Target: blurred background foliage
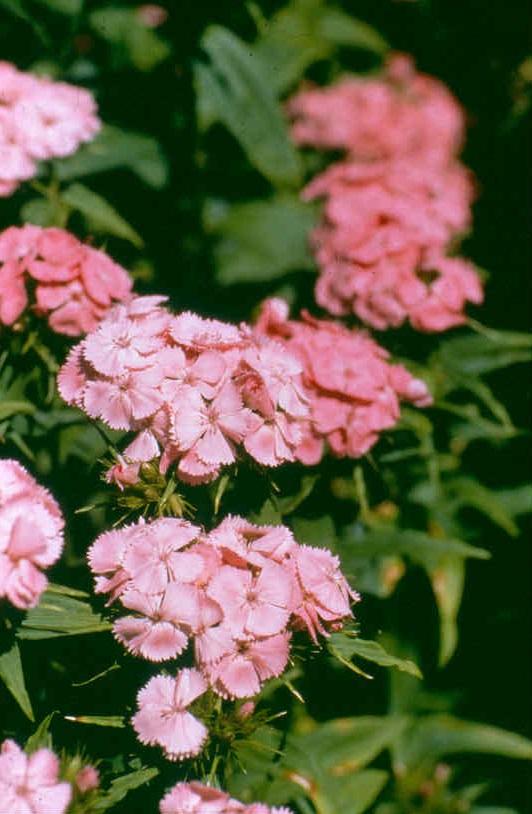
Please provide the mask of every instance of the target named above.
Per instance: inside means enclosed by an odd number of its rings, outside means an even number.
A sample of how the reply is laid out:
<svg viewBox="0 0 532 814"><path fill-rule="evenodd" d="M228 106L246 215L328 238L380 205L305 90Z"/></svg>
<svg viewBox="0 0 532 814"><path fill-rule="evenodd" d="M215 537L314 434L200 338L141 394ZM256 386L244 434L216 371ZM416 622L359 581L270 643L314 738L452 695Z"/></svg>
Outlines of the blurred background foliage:
<svg viewBox="0 0 532 814"><path fill-rule="evenodd" d="M263 296L279 292L296 306L313 308L314 267L305 242L317 212L297 197L306 178L320 167L324 157L299 153L290 143L280 103L305 76L325 84L343 71L375 71L388 47L413 54L420 69L447 82L468 111L470 126L464 159L477 175L480 193L464 252L489 273L485 304L476 316L489 328L426 337L405 329L378 336L379 341L425 376L436 396L436 408L426 413L405 410L401 424L361 463L328 460L316 473L288 467L266 482L255 473L239 473L223 492L221 509L289 523L302 541L334 547L364 599L357 612L362 639L339 635L292 680L308 703L304 710L284 686L275 690L274 708L291 711L278 730L264 728L262 749L244 744L226 778L242 800L292 801L303 814L357 814L371 807L378 814L464 812L491 814L531 809L532 785L527 761L505 761L499 756L530 757L529 743L494 727L532 736L531 680L530 536L530 377L523 363L530 357L530 238L529 138L532 79L529 8L525 2L347 0L335 4L313 0L165 4L169 16L158 29L144 25L136 5L82 0L0 0L0 55L17 66L87 86L95 93L105 127L97 139L0 203L2 228L25 221L66 226L102 247L134 273L138 291L168 293L174 307L234 320L248 319ZM81 741L115 773L157 762L151 750L139 748L121 720L135 694L123 686L138 687L148 674L146 666L125 656L105 631L109 626L85 594L55 590L52 605L12 619L21 643L28 692L8 684L17 673L17 650L0 655L0 673L27 713L39 720L50 711L101 716L84 728L57 714L52 722L55 743L72 746ZM6 453L25 459L54 491L67 511L70 533L66 557L54 573L56 582L91 591L83 556L87 543L113 518L99 477L106 441L53 395L53 375L66 350L61 340L40 334L19 342L17 370L1 357L0 432ZM207 522L220 511L208 491L189 495ZM34 728L14 709L7 715L6 732L27 735ZM154 810L159 794L148 789L122 810ZM159 761L160 784L175 779L175 769ZM345 667L355 659L356 669L376 675L373 682Z"/></svg>

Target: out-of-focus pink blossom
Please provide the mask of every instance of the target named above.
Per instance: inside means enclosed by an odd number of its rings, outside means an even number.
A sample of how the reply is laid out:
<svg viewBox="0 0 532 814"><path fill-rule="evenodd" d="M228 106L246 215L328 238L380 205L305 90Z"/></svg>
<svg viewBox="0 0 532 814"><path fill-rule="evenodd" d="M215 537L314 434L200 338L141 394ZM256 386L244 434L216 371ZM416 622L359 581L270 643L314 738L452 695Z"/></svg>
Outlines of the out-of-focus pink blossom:
<svg viewBox="0 0 532 814"><path fill-rule="evenodd" d="M168 17L168 11L162 6L154 4L143 4L137 8L137 16L144 25L149 28L156 29L165 23Z"/></svg>
<svg viewBox="0 0 532 814"><path fill-rule="evenodd" d="M261 803L246 805L234 799L230 798L228 794L220 790L195 782L190 783L178 783L167 793L160 803L160 814L292 814L291 810L286 807L275 807L271 808Z"/></svg>
<svg viewBox="0 0 532 814"><path fill-rule="evenodd" d="M400 417L400 401L405 400L420 406L428 406L432 400L425 384L419 379L415 379L403 366L389 364L387 352L363 331L350 330L335 322L315 319L304 312L301 321L289 320L288 306L283 300L271 299L263 304L255 330L273 337L284 344L288 351L299 359L303 366L303 382L310 401L310 417L302 426L303 433L295 454L305 464L316 464L325 452L325 442L334 455L356 457L366 454L378 439L381 432L394 426Z"/></svg>
<svg viewBox="0 0 532 814"><path fill-rule="evenodd" d="M444 257L447 249L469 226L473 187L468 173L458 161L439 166L412 157L383 162L361 163L338 163L312 181L304 193L306 197L325 197L323 218L310 237L320 271L315 293L318 303L335 315L354 313L363 321L378 329L397 327L407 320L418 330L440 331L465 322L465 308L468 302L481 303L483 296L480 279L471 263L461 259Z"/></svg>
<svg viewBox="0 0 532 814"><path fill-rule="evenodd" d="M0 597L6 597L14 606L25 609L35 606L47 585L47 580L42 569L48 568L56 562L62 552L64 520L58 505L50 493L36 482L22 466L13 460L0 460Z"/></svg>
<svg viewBox="0 0 532 814"><path fill-rule="evenodd" d="M48 749L39 749L29 756L11 739L3 741L0 752L0 813L9 814L65 814L72 797L72 785L67 782L59 782L59 760L56 754Z"/></svg>
<svg viewBox="0 0 532 814"><path fill-rule="evenodd" d="M78 336L94 330L113 304L130 297L133 282L126 271L103 252L84 244L65 230L26 225L22 227L11 227L0 234L0 324L13 325L29 306L40 316L45 317L54 332L71 336ZM105 358L113 369L120 364L120 351L127 354L128 348L122 349L126 342L117 325L114 335L108 339Z"/></svg>
<svg viewBox="0 0 532 814"><path fill-rule="evenodd" d="M175 760L196 756L200 752L208 734L206 727L186 709L207 689L207 682L196 669L182 669L175 678L161 675L153 677L139 693L138 698L139 709L133 719L133 725L141 742L152 745L157 744L161 745L168 759Z"/></svg>
<svg viewBox="0 0 532 814"><path fill-rule="evenodd" d="M393 54L389 59L382 74L375 77L346 77L326 88L306 85L288 101L287 111L292 121L292 137L296 143L324 149L342 150L348 153L352 159L364 161L408 156L426 159L433 163L442 161L446 163L450 154L458 152L464 140L465 116L461 106L446 86L434 77L416 72L413 60L405 54Z"/></svg>
<svg viewBox="0 0 532 814"><path fill-rule="evenodd" d="M156 298L138 298L116 307L70 354L59 375L59 390L65 400L81 408L93 418L100 418L113 428L129 430L138 434L106 476L121 487L138 479L141 463L158 458L162 473L173 464L180 479L192 483L208 482L216 478L222 469L247 454L264 465L273 466L295 458L295 450L301 436L298 426L308 412L308 401L301 385L301 364L280 345L269 338L254 334L248 326L235 326L186 312L174 317Z"/></svg>
<svg viewBox="0 0 532 814"><path fill-rule="evenodd" d="M98 788L100 780L99 772L93 765L85 765L77 774L74 781L77 788L82 794L92 791Z"/></svg>
<svg viewBox="0 0 532 814"><path fill-rule="evenodd" d="M75 152L81 144L92 140L102 125L96 113L96 105L92 94L83 88L22 72L10 63L0 62L0 196L12 195L20 183L34 176L37 172L36 162L66 156Z"/></svg>

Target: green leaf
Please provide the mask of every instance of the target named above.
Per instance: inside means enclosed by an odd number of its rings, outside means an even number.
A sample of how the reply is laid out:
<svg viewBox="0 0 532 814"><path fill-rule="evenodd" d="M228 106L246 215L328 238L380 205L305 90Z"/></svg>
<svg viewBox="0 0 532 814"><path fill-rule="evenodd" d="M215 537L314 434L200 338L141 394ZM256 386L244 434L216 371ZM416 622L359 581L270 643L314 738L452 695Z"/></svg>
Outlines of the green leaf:
<svg viewBox="0 0 532 814"><path fill-rule="evenodd" d="M118 7L109 7L96 10L89 15L90 24L96 34L116 48L118 47L132 64L141 71L151 71L171 54L171 46L153 30L144 24L139 16L136 8Z"/></svg>
<svg viewBox="0 0 532 814"><path fill-rule="evenodd" d="M45 227L58 226L63 226L68 216L68 207L61 205L60 201L54 202L45 198L34 198L26 202L21 209L21 221L30 223Z"/></svg>
<svg viewBox="0 0 532 814"><path fill-rule="evenodd" d="M76 179L87 175L124 167L134 172L148 185L158 190L166 184L168 177L168 164L159 144L154 138L138 133L126 131L116 127L105 125L93 141L80 147L74 155L54 162L54 172L59 180L64 181Z"/></svg>
<svg viewBox="0 0 532 814"><path fill-rule="evenodd" d="M390 47L384 38L374 28L363 21L355 18L338 9L325 7L318 24L321 35L329 42L335 45L350 46L373 52L379 55L384 54Z"/></svg>
<svg viewBox="0 0 532 814"><path fill-rule="evenodd" d="M19 647L15 641L8 650L0 654L0 678L5 684L7 688L17 702L24 713L31 721L35 720L31 703L26 688Z"/></svg>
<svg viewBox="0 0 532 814"><path fill-rule="evenodd" d="M50 41L47 32L37 19L35 14L29 13L21 0L0 0L0 7L19 19L29 24L36 36L46 48L50 46Z"/></svg>
<svg viewBox="0 0 532 814"><path fill-rule="evenodd" d="M528 514L532 512L532 484L524 484L519 486L514 487L504 490L498 490L496 493L498 501L511 516L516 517Z"/></svg>
<svg viewBox="0 0 532 814"><path fill-rule="evenodd" d="M290 522L297 540L300 543L323 548L334 549L336 538L336 532L332 518L328 514L323 516L311 519L307 519L300 517L293 517Z"/></svg>
<svg viewBox="0 0 532 814"><path fill-rule="evenodd" d="M29 610L17 631L18 639L42 639L66 636L87 634L107 631L112 628L112 624L104 619L92 609L88 602L60 594L52 588L45 591L36 607Z"/></svg>
<svg viewBox="0 0 532 814"><path fill-rule="evenodd" d="M355 657L366 660L384 667L392 667L421 679L423 677L421 671L413 661L396 657L389 653L382 645L375 641L361 639L355 635L350 635L344 631L333 633L327 641L327 646L333 655L340 655L343 660L351 661Z"/></svg>
<svg viewBox="0 0 532 814"><path fill-rule="evenodd" d="M144 245L141 237L108 201L82 184L76 183L68 187L61 195L62 200L71 208L81 213L86 219L90 227L96 231L115 236L128 241L138 248Z"/></svg>
<svg viewBox="0 0 532 814"><path fill-rule="evenodd" d="M388 772L374 769L369 769L356 774L350 774L343 776L327 775L320 784L312 798L320 814L361 814L370 808L390 778Z"/></svg>
<svg viewBox="0 0 532 814"><path fill-rule="evenodd" d="M259 61L250 54L250 46L222 26L209 26L202 39L202 47L210 58L210 65L201 67L195 74L196 91L198 98L198 115L200 128L205 130L216 120L222 123L240 143L251 164L275 186L300 188L302 181L302 168L299 156L288 136L288 131L278 104L275 98L269 75L263 70Z"/></svg>
<svg viewBox="0 0 532 814"><path fill-rule="evenodd" d="M356 716L358 717L335 719L319 725L308 733L288 736L283 766L319 783L325 772L331 772L336 775L357 771L368 764L399 737L408 723L408 719L403 717Z"/></svg>
<svg viewBox="0 0 532 814"><path fill-rule="evenodd" d="M38 0L39 3L46 6L52 10L71 16L78 15L82 10L85 0Z"/></svg>
<svg viewBox="0 0 532 814"><path fill-rule="evenodd" d="M49 731L52 720L56 713L52 712L42 720L33 734L27 739L25 746L25 751L29 754L41 748L52 748L52 738Z"/></svg>
<svg viewBox="0 0 532 814"><path fill-rule="evenodd" d="M20 414L30 415L36 412L36 406L30 402L20 400L4 400L0 402L0 422L15 415Z"/></svg>
<svg viewBox="0 0 532 814"><path fill-rule="evenodd" d="M407 731L401 742L401 760L408 767L418 768L424 764L430 765L451 754L475 753L500 755L511 758L532 760L532 742L524 737L490 725L462 720L446 715L437 715L424 718Z"/></svg>
<svg viewBox="0 0 532 814"><path fill-rule="evenodd" d="M269 281L283 276L292 271L313 269L314 265L309 251L308 235L315 222L315 208L302 202L296 196L278 195L268 200L251 201L229 207L212 205L205 210L205 227L219 238L214 250L218 281L224 285Z"/></svg>
<svg viewBox="0 0 532 814"><path fill-rule="evenodd" d="M518 536L519 530L511 515L500 500L496 492L484 486L475 479L464 476L447 481L445 488L448 494L454 510L465 506L474 508L481 512L511 536Z"/></svg>
<svg viewBox="0 0 532 814"><path fill-rule="evenodd" d="M137 788L149 782L159 774L158 768L144 768L134 772L118 777L113 780L109 789L92 804L91 811L97 814L108 810L120 802L126 796L128 792Z"/></svg>
<svg viewBox="0 0 532 814"><path fill-rule="evenodd" d="M263 65L278 93L282 94L291 86L301 79L307 67L317 61L331 58L339 46L347 46L367 50L380 54L389 47L375 29L335 8L331 8L320 0L294 0L291 4L277 12L260 30L260 35L253 46L253 53Z"/></svg>
<svg viewBox="0 0 532 814"><path fill-rule="evenodd" d="M436 567L429 569L429 574L439 613L440 623L439 667L444 666L454 654L458 641L458 627L457 620L464 588L465 574L465 567L464 560L454 556L443 559Z"/></svg>
<svg viewBox="0 0 532 814"><path fill-rule="evenodd" d="M532 341L532 336L522 333L490 331L489 336L483 335L474 335L444 340L440 345L438 351L431 357L431 361L446 368L452 372L467 376L478 376L520 362L529 361L531 357Z"/></svg>
<svg viewBox="0 0 532 814"><path fill-rule="evenodd" d="M352 573L356 573L351 564L351 558L374 558L393 555L402 555L408 557L412 562L428 569L435 567L445 558L451 556L461 558L489 559L489 552L459 540L435 537L416 530L384 528L365 531L356 525L345 530L338 546L345 569Z"/></svg>
<svg viewBox="0 0 532 814"><path fill-rule="evenodd" d="M64 719L72 722L110 728L125 728L124 716L102 715L79 715L75 716L65 715Z"/></svg>

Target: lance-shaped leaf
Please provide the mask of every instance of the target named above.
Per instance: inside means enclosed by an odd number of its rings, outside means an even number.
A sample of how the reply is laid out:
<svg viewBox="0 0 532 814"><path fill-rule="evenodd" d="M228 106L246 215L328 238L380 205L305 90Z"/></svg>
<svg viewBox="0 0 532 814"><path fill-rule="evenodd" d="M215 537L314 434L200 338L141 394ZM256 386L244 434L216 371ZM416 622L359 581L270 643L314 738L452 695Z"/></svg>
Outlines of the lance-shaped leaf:
<svg viewBox="0 0 532 814"><path fill-rule="evenodd" d="M354 659L359 658L381 666L394 668L418 678L422 678L422 674L419 668L413 661L396 657L387 651L382 645L375 641L361 639L353 633L344 631L331 634L327 642L327 646L332 655L344 662L350 662Z"/></svg>
<svg viewBox="0 0 532 814"><path fill-rule="evenodd" d="M123 55L138 69L142 71L149 71L153 69L170 55L171 49L170 45L148 26L144 24L136 8L120 7L116 6L98 9L92 12L89 18L90 24L95 33L114 47L116 53Z"/></svg>
<svg viewBox="0 0 532 814"><path fill-rule="evenodd" d="M215 121L222 123L239 142L251 164L275 186L284 187L300 187L302 180L302 168L298 154L290 141L286 125L274 94L269 75L257 59L252 56L248 45L231 32L220 26L209 26L203 36L202 47L210 59L210 65L198 65L195 74L196 91L198 98L198 116L200 128L205 130Z"/></svg>
<svg viewBox="0 0 532 814"><path fill-rule="evenodd" d="M481 512L511 536L517 536L519 530L511 514L500 500L498 494L471 477L462 476L448 481L445 486L449 499L455 510L464 507L474 508Z"/></svg>
<svg viewBox="0 0 532 814"><path fill-rule="evenodd" d="M0 680L2 680L24 713L31 721L35 721L31 702L26 687L19 646L14 641L9 648L4 652L0 653Z"/></svg>
<svg viewBox="0 0 532 814"><path fill-rule="evenodd" d="M458 641L458 629L457 620L464 588L465 574L465 565L464 560L457 557L447 557L436 566L428 570L439 613L440 623L439 665L444 666L454 654Z"/></svg>
<svg viewBox="0 0 532 814"><path fill-rule="evenodd" d="M61 195L61 199L67 206L83 215L91 229L101 233L118 237L128 241L138 248L143 247L143 241L141 237L107 200L82 184L76 183L68 187Z"/></svg>
<svg viewBox="0 0 532 814"><path fill-rule="evenodd" d="M214 251L217 277L221 284L249 283L269 281L283 276L292 271L313 269L314 265L309 251L308 238L311 229L315 222L315 211L313 207L300 201L296 196L278 195L270 199L247 202L230 207L215 201L205 210L204 217L206 228L218 238Z"/></svg>
<svg viewBox="0 0 532 814"><path fill-rule="evenodd" d="M354 774L339 775L327 774L312 792L311 797L319 814L361 814L370 808L391 777L388 772L375 769L370 769Z"/></svg>
<svg viewBox="0 0 532 814"><path fill-rule="evenodd" d="M97 814L107 811L115 806L126 796L129 791L136 789L150 781L158 775L158 769L154 768L144 768L116 778L112 782L110 788L92 804L91 811Z"/></svg>
<svg viewBox="0 0 532 814"><path fill-rule="evenodd" d="M111 630L112 624L104 619L99 613L95 612L87 601L78 599L49 588L42 596L37 606L29 610L17 631L18 639L40 639L96 633Z"/></svg>
<svg viewBox="0 0 532 814"><path fill-rule="evenodd" d="M463 720L447 715L433 715L421 719L408 729L400 740L400 747L397 759L406 766L419 768L425 765L431 766L448 755L469 753L490 754L503 756L511 758L532 760L532 742L523 736L490 725Z"/></svg>
<svg viewBox="0 0 532 814"><path fill-rule="evenodd" d="M93 141L80 147L74 155L54 162L54 172L59 180L66 181L118 168L127 168L138 175L146 184L156 189L163 188L168 178L168 163L157 140L143 134L122 130L121 128L105 125Z"/></svg>

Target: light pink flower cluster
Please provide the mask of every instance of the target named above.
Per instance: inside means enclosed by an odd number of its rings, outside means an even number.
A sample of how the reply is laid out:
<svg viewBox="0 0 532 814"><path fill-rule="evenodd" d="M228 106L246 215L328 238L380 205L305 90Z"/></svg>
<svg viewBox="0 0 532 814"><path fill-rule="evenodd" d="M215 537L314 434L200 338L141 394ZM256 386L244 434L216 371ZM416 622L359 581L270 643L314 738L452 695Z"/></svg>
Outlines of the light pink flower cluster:
<svg viewBox="0 0 532 814"><path fill-rule="evenodd" d="M96 105L91 93L84 89L65 83L19 71L14 65L0 61L0 196L10 196L20 183L36 175L38 161L67 156L75 152L82 143L91 140L101 127L101 123L96 113Z"/></svg>
<svg viewBox="0 0 532 814"><path fill-rule="evenodd" d="M378 329L397 327L408 320L416 330L441 331L465 322L464 310L468 302L479 304L484 299L480 279L473 265L463 258L447 256L470 225L474 186L471 175L455 157L464 137L463 111L447 89L438 80L416 73L409 58L399 55L392 58L383 78L346 80L328 89L302 90L288 105L294 119L293 136L297 142L344 149L348 156L312 181L304 192L305 199L324 198L323 219L310 238L320 270L316 291L317 302L336 316L354 313L363 321Z"/></svg>
<svg viewBox="0 0 532 814"><path fill-rule="evenodd" d="M47 585L47 580L41 569L47 568L57 561L63 548L63 533L64 521L60 510L54 498L45 488L37 484L33 477L15 460L5 459L0 461L0 598L5 597L18 608L25 609L35 606Z"/></svg>
<svg viewBox="0 0 532 814"><path fill-rule="evenodd" d="M463 144L465 127L464 114L460 104L445 85L434 77L416 72L412 58L403 54L393 54L388 60L381 75L374 77L346 77L326 88L307 84L287 102L287 111L292 121L292 137L297 144L311 146L322 149L345 151L351 160L374 161L407 156L422 155L432 163L447 163L449 157L459 152Z"/></svg>
<svg viewBox="0 0 532 814"><path fill-rule="evenodd" d="M136 524L103 533L89 549L89 564L96 577L96 592L108 593L111 601L118 599L128 613L115 621L114 635L132 653L157 662L177 658L191 642L195 667L178 671L177 676L157 675L138 693L139 710L132 721L141 741L162 746L167 757L172 760L198 755L208 736L207 728L187 708L209 688L220 697L232 699L256 696L265 680L282 675L288 663L292 630L306 630L313 639L339 628L351 614L350 602L358 599L342 575L338 558L329 551L298 544L287 527L254 526L243 518L230 516L208 534L186 521L171 518Z"/></svg>
<svg viewBox="0 0 532 814"><path fill-rule="evenodd" d="M432 399L424 382L414 377L401 365L388 363L388 352L361 330L350 330L335 322L315 319L303 311L301 321L288 320L289 306L284 300L270 299L263 304L255 329L283 343L289 352L297 357L303 365L303 382L310 401L310 416L303 426L303 437L296 450L296 457L305 464L312 465L320 461L327 445L334 455L356 457L364 455L378 441L379 433L394 426L400 417L400 401L407 401L419 407L430 406Z"/></svg>
<svg viewBox="0 0 532 814"><path fill-rule="evenodd" d="M57 228L43 228L29 224L22 227L11 227L0 233L0 325L13 325L29 306L40 316L46 317L51 328L58 333L74 337L94 330L112 304L129 297L133 281L124 269L103 252L82 243L67 231Z"/></svg>
<svg viewBox="0 0 532 814"><path fill-rule="evenodd" d="M67 782L59 782L59 759L55 753L45 748L39 749L29 756L11 739L3 741L0 752L0 814L53 814L65 814L72 798L72 785Z"/></svg>
<svg viewBox="0 0 532 814"><path fill-rule="evenodd" d="M243 451L263 465L274 466L294 458L294 451L300 439L299 425L309 409L300 385L302 367L283 347L269 338L255 336L247 326L237 326L203 318L188 312L175 316L162 306L165 297L142 297L114 309L98 328L73 349L60 373L58 381L60 393L68 403L77 405L93 418L99 418L113 428L136 432L137 436L124 452L121 460L108 477L120 483L137 481L140 462L159 458L163 473L175 461L180 479L193 483L206 482L215 479L223 466L233 463Z"/></svg>
<svg viewBox="0 0 532 814"><path fill-rule="evenodd" d="M197 782L178 783L167 793L160 803L160 814L292 814L291 810L286 807L270 807L260 803L246 805L231 797L225 792L202 784Z"/></svg>

